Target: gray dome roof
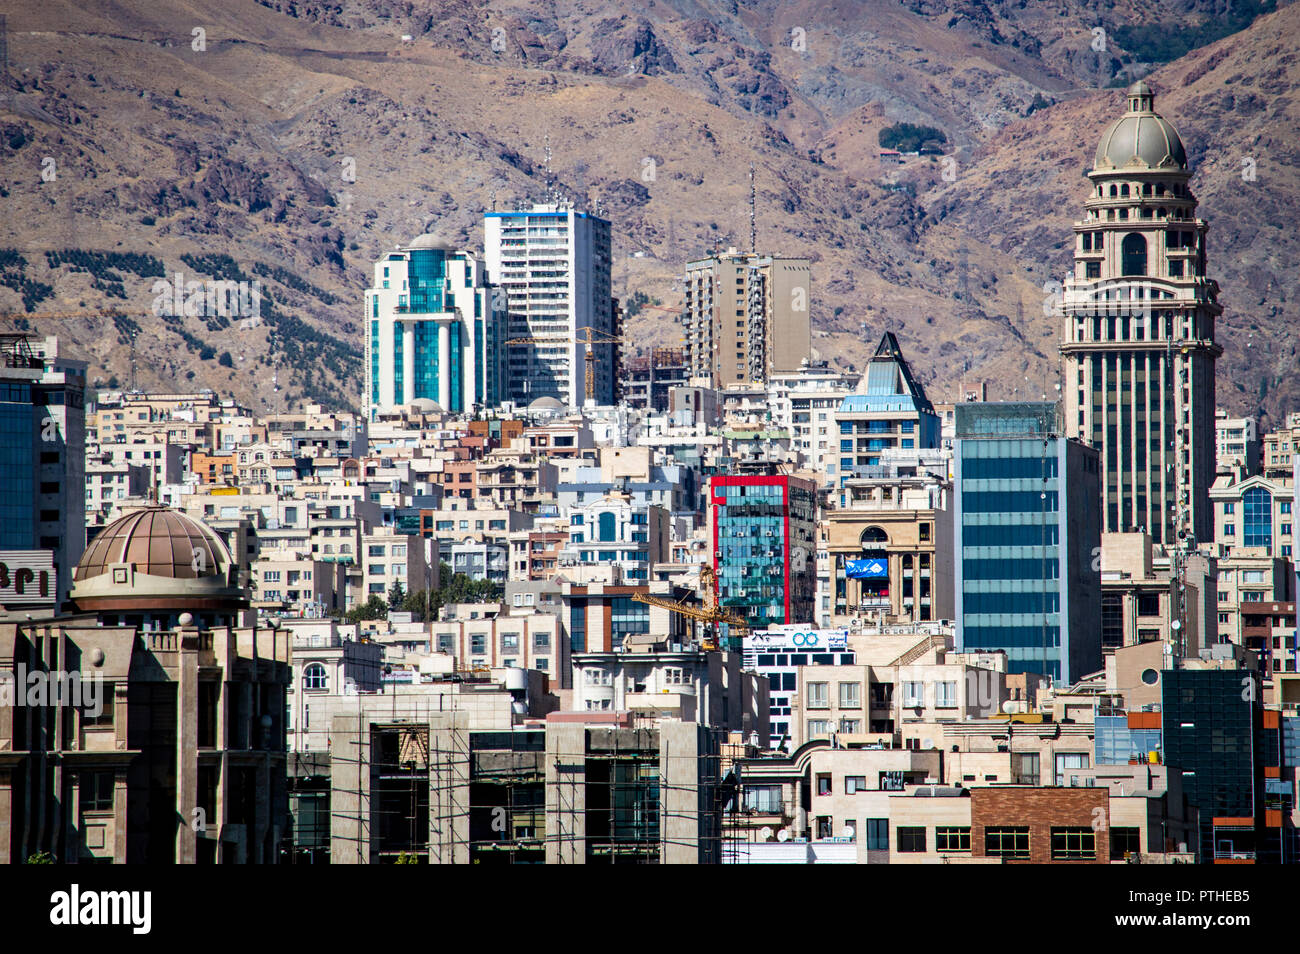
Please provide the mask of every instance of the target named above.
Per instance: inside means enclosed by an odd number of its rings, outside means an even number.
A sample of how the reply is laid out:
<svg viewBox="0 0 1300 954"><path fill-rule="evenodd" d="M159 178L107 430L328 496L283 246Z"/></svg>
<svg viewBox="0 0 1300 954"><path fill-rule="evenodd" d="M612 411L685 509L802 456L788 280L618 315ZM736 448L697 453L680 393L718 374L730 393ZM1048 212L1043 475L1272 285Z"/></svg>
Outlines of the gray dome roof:
<svg viewBox="0 0 1300 954"><path fill-rule="evenodd" d="M455 251L454 247L439 236L433 233L424 233L412 241L407 248L412 249L434 249L446 251Z"/></svg>
<svg viewBox="0 0 1300 954"><path fill-rule="evenodd" d="M542 396L531 402L528 406L530 410L560 410L566 406L556 398L549 396Z"/></svg>
<svg viewBox="0 0 1300 954"><path fill-rule="evenodd" d="M443 409L440 404L433 400L428 398L416 398L410 402L409 408L414 411L426 414L438 413L442 413Z"/></svg>
<svg viewBox="0 0 1300 954"><path fill-rule="evenodd" d="M1154 94L1146 84L1139 81L1127 90L1128 110L1122 117L1112 122L1103 134L1097 150L1094 165L1094 171L1133 169L1138 171L1155 170L1187 171L1187 160L1184 145L1175 128L1154 111Z"/></svg>

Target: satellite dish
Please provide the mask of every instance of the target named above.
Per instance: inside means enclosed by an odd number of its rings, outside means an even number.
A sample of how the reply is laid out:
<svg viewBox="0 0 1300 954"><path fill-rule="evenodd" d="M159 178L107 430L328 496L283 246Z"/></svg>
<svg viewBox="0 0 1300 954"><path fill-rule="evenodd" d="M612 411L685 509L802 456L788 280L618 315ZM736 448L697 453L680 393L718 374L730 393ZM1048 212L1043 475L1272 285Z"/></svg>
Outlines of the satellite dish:
<svg viewBox="0 0 1300 954"><path fill-rule="evenodd" d="M926 739L922 739L921 746L922 749L931 749L934 747L933 740L929 738L924 738Z"/></svg>
<svg viewBox="0 0 1300 954"><path fill-rule="evenodd" d="M847 825L840 830L840 836L847 839L853 837L855 833L854 828Z"/></svg>
<svg viewBox="0 0 1300 954"><path fill-rule="evenodd" d="M1182 624L1180 620L1175 620L1171 622L1170 626L1172 630L1177 631L1182 628Z"/></svg>
<svg viewBox="0 0 1300 954"><path fill-rule="evenodd" d="M760 840L763 842L768 842L772 839L773 835L771 827L763 827L759 832Z"/></svg>
<svg viewBox="0 0 1300 954"><path fill-rule="evenodd" d="M1001 707L1004 714L1011 714L1015 711L1016 703L1012 700L1006 700Z"/></svg>
<svg viewBox="0 0 1300 954"><path fill-rule="evenodd" d="M789 840L791 836L789 829L781 829L777 835L777 840L783 843Z"/></svg>

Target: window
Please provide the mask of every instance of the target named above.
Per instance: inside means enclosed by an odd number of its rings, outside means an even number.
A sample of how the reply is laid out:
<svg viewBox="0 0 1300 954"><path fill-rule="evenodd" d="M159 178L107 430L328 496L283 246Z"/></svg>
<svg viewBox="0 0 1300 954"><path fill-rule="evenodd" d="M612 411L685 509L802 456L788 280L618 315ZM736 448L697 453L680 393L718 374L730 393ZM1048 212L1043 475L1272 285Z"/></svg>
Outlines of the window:
<svg viewBox="0 0 1300 954"><path fill-rule="evenodd" d="M98 700L98 714L92 710L96 707L83 704L81 711L81 720L82 726L87 728L98 727L111 727L114 723L114 712L115 708L113 683L107 681L101 685Z"/></svg>
<svg viewBox="0 0 1300 954"><path fill-rule="evenodd" d="M1112 861L1123 861L1129 853L1135 856L1140 853L1140 829L1131 827L1111 827L1110 832L1110 856Z"/></svg>
<svg viewBox="0 0 1300 954"><path fill-rule="evenodd" d="M1040 782L1040 757L1038 753L1014 753L1011 762L1013 782L1019 784L1038 786Z"/></svg>
<svg viewBox="0 0 1300 954"><path fill-rule="evenodd" d="M887 851L889 847L889 826L888 819L882 818L870 818L865 820L866 828L867 850Z"/></svg>
<svg viewBox="0 0 1300 954"><path fill-rule="evenodd" d="M905 681L903 684L904 694L903 706L908 708L924 706L924 684L918 681L916 682Z"/></svg>
<svg viewBox="0 0 1300 954"><path fill-rule="evenodd" d="M319 663L311 663L303 669L303 689L308 690L316 690L323 691L328 688L328 675L324 666Z"/></svg>
<svg viewBox="0 0 1300 954"><path fill-rule="evenodd" d="M936 682L936 697L935 706L942 708L953 708L957 707L956 685L955 681Z"/></svg>
<svg viewBox="0 0 1300 954"><path fill-rule="evenodd" d="M861 684L856 682L840 682L839 687L839 707L846 709L856 709L861 708Z"/></svg>
<svg viewBox="0 0 1300 954"><path fill-rule="evenodd" d="M598 686L607 686L611 685L611 675L608 670L597 668L584 670L584 680L587 685Z"/></svg>
<svg viewBox="0 0 1300 954"><path fill-rule="evenodd" d="M747 785L744 792L743 805L746 811L750 811L762 814L780 814L782 810L782 786L778 784L766 784L764 785Z"/></svg>
<svg viewBox="0 0 1300 954"><path fill-rule="evenodd" d="M1053 860L1073 860L1094 859L1096 855L1096 832L1090 827L1052 827L1051 832L1051 854Z"/></svg>
<svg viewBox="0 0 1300 954"><path fill-rule="evenodd" d="M679 668L669 668L664 670L664 680L666 685L673 686L678 686L687 685L689 681L684 670Z"/></svg>
<svg viewBox="0 0 1300 954"><path fill-rule="evenodd" d="M807 700L808 709L818 709L829 708L828 695L828 683L824 682L808 683Z"/></svg>
<svg viewBox="0 0 1300 954"><path fill-rule="evenodd" d="M502 652L518 652L519 646L519 633L506 633L502 635Z"/></svg>
<svg viewBox="0 0 1300 954"><path fill-rule="evenodd" d="M1060 786L1065 785L1065 778L1068 770L1075 769L1088 768L1090 763L1088 753L1057 753L1055 757L1055 785Z"/></svg>
<svg viewBox="0 0 1300 954"><path fill-rule="evenodd" d="M1243 495L1243 532L1242 545L1248 547L1257 547L1272 548L1272 495L1262 487L1253 487Z"/></svg>
<svg viewBox="0 0 1300 954"><path fill-rule="evenodd" d="M110 770L82 771L79 776L80 808L82 812L97 811L111 811L113 807L115 772Z"/></svg>
<svg viewBox="0 0 1300 954"><path fill-rule="evenodd" d="M550 646L550 632L536 632L534 635L534 650L549 650Z"/></svg>
<svg viewBox="0 0 1300 954"><path fill-rule="evenodd" d="M846 776L845 781L845 794L856 794L857 792L866 791L866 780L865 776Z"/></svg>
<svg viewBox="0 0 1300 954"><path fill-rule="evenodd" d="M807 734L809 738L824 736L828 735L830 723L826 720L808 720L807 725Z"/></svg>
<svg viewBox="0 0 1300 954"><path fill-rule="evenodd" d="M1029 860L1029 827L990 827L985 829L985 854L1012 860Z"/></svg>
<svg viewBox="0 0 1300 954"><path fill-rule="evenodd" d="M936 851L943 852L971 852L971 827L936 827Z"/></svg>
<svg viewBox="0 0 1300 954"><path fill-rule="evenodd" d="M816 794L820 796L832 795L832 776L829 774L818 774L816 777Z"/></svg>
<svg viewBox="0 0 1300 954"><path fill-rule="evenodd" d="M858 719L842 719L840 722L840 732L844 734L859 734L862 730L862 720Z"/></svg>
<svg viewBox="0 0 1300 954"><path fill-rule="evenodd" d="M480 655L486 653L486 636L483 634L471 634L470 640L471 642L471 654Z"/></svg>
<svg viewBox="0 0 1300 954"><path fill-rule="evenodd" d="M920 853L926 851L926 829L922 826L902 826L897 829L897 850L901 853Z"/></svg>

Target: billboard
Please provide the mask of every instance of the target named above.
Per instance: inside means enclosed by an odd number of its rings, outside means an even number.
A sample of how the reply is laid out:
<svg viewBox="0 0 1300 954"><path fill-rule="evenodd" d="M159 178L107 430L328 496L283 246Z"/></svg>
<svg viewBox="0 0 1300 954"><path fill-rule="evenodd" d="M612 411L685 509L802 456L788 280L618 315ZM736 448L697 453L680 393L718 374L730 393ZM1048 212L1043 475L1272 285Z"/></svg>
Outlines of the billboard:
<svg viewBox="0 0 1300 954"><path fill-rule="evenodd" d="M797 625L780 625L752 633L745 638L745 650L766 652L827 652L847 649L848 629L818 629Z"/></svg>
<svg viewBox="0 0 1300 954"><path fill-rule="evenodd" d="M22 606L54 606L57 598L57 582L52 550L15 550L11 551L0 551L0 606L11 608Z"/></svg>
<svg viewBox="0 0 1300 954"><path fill-rule="evenodd" d="M847 579L870 580L888 579L889 575L887 560L882 558L870 558L858 560L847 560L846 565L846 575Z"/></svg>

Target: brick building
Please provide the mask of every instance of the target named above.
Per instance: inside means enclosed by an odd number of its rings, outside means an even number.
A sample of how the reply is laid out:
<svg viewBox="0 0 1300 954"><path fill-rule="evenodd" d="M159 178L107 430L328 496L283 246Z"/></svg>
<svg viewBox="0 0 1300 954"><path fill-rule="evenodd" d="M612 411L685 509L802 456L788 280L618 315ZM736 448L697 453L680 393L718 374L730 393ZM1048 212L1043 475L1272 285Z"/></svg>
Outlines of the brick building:
<svg viewBox="0 0 1300 954"><path fill-rule="evenodd" d="M971 849L973 857L1001 857L1004 863L1027 862L1037 864L1077 861L1087 863L1108 863L1109 800L1108 789L1103 787L1056 788L1008 786L974 788L971 792Z"/></svg>

